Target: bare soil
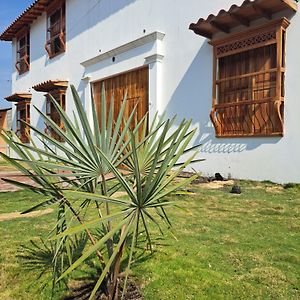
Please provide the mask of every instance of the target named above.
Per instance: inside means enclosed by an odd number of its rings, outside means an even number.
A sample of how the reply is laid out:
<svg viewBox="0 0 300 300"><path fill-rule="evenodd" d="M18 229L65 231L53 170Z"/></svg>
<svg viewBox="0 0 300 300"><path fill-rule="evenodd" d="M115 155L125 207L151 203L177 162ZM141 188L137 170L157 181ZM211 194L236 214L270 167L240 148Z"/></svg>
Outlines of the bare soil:
<svg viewBox="0 0 300 300"><path fill-rule="evenodd" d="M69 286L70 290L70 294L67 296L62 299L64 300L88 300L91 293L96 283L95 281L72 281ZM142 300L144 299L138 286L132 279L129 279L127 283L127 287L126 292L123 299L126 300ZM95 300L106 300L108 299L106 295L100 290L96 295ZM123 278L120 284L118 294L118 300L120 300L122 295L123 289L122 291L123 282Z"/></svg>
<svg viewBox="0 0 300 300"><path fill-rule="evenodd" d="M19 212L8 213L4 214L0 214L0 222L5 221L14 220L12 219L27 218L33 218L41 216L52 213L53 211L54 210L50 208L45 210L40 210L25 214L22 214Z"/></svg>

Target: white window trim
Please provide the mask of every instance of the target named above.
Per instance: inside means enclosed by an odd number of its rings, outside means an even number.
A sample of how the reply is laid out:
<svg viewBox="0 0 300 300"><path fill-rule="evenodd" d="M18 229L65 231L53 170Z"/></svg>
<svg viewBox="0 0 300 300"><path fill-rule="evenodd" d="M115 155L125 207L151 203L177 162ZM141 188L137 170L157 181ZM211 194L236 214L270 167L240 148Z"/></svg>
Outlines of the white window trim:
<svg viewBox="0 0 300 300"><path fill-rule="evenodd" d="M81 63L84 68L84 75L82 79L85 86L84 91L85 95L85 99L91 99L91 93L90 84L99 81L103 79L123 73L148 65L149 69L149 116L151 121L156 113L161 114L160 107L162 92L161 82L162 70L162 64L164 57L164 46L163 41L166 34L156 31L103 53L92 58L88 59ZM86 110L89 117L92 115L90 102L86 102Z"/></svg>

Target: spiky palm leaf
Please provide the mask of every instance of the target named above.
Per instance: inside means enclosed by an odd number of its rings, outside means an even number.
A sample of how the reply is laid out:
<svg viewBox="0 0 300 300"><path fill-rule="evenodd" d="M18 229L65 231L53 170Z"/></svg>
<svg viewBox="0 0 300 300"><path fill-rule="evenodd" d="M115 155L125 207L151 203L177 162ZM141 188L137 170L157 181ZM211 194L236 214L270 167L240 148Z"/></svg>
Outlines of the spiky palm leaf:
<svg viewBox="0 0 300 300"><path fill-rule="evenodd" d="M44 148L38 147L33 143L30 145L22 144L15 135L4 131L3 137L20 158L12 159L2 154L3 158L15 165L23 174L33 180L35 184L25 184L10 180L10 182L50 197L32 210L58 202L60 210L58 214L57 229L54 233L57 253L67 245L71 235L85 230L92 245L64 273L61 278L69 274L90 256L95 254L99 257L102 273L90 297L91 300L103 281L112 286L108 288L112 296L115 294L120 265L126 241L130 240L128 270L132 262L138 236L140 232L145 232L151 250L152 242L148 221L160 227L160 219L170 226L165 208L173 203L166 200L166 196L190 182L193 178L173 183L176 177L190 162L195 162L196 152L186 160L180 160L198 147L188 147L195 134L195 130L190 130L191 122L183 120L177 128L173 129L174 119L165 121L156 117L147 130L148 119L146 115L132 131L128 131L136 110L134 109L128 119L124 121L124 114L126 99L124 99L116 123L113 119L114 103L113 98L108 109L104 91L101 98L101 117L97 116L94 103L92 100L92 125L91 127L75 88L71 86L77 113L75 113L73 122L52 97L51 100L64 124L64 130L59 127L46 115L37 109L47 125L60 136L62 141L56 140L39 129L27 124L39 139ZM81 211L91 203L95 203L100 217L86 222ZM72 218L78 219L79 225L69 228L64 209L71 211ZM96 240L91 233L91 228L103 228L102 237ZM108 189L106 173L113 172L115 184ZM126 199L114 198L114 192L119 188L126 192ZM106 245L108 256L106 261L101 251ZM73 208L78 199L81 205ZM115 243L113 239L116 235L120 238ZM100 207L105 204L104 214ZM110 210L110 206L114 207L113 214ZM98 117L102 120L99 125ZM125 167L126 171L120 169Z"/></svg>
<svg viewBox="0 0 300 300"><path fill-rule="evenodd" d="M115 226L94 245L87 250L62 276L62 278L71 272L87 259L97 249L104 245L107 239L116 233L118 233L120 237L119 241L115 248L113 253L106 265L90 297L92 299L97 291L110 268L129 236L133 235L130 247L130 255L128 265L129 270L138 236L141 231L146 232L148 243L152 248L151 236L148 223L149 222L160 227L159 222L162 218L169 225L169 221L164 208L172 204L165 197L195 179L194 177L174 183L173 179L190 163L195 159L197 151L178 168L174 169L182 155L186 152L187 146L195 133L195 130L189 131L189 122L184 122L177 128L175 133L170 133L169 120L162 126L162 131L157 140L157 147L152 159L149 163L149 172L141 172L141 163L138 159L136 143L136 136L131 134L130 142L132 151L130 158L132 164L133 180L131 176L124 176L110 161L105 154L99 148L98 151L102 159L109 167L127 194L127 199L123 200L119 200L112 197L76 191L64 191L65 197L73 199L92 199L96 201L104 201L119 207L119 214L114 221ZM96 223L93 221L82 226L78 226L70 229L57 237L61 237L80 232L86 227L93 227ZM163 156L164 160L158 163ZM163 146L168 145L168 150Z"/></svg>

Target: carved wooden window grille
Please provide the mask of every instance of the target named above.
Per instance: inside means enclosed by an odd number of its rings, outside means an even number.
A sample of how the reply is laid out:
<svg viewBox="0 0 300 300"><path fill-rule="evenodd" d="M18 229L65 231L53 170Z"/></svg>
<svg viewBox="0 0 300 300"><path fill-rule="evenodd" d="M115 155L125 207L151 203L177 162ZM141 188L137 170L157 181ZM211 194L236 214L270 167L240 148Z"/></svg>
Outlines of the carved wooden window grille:
<svg viewBox="0 0 300 300"><path fill-rule="evenodd" d="M50 7L48 12L47 23L47 41L45 47L50 59L66 51L66 16L65 1L55 1Z"/></svg>
<svg viewBox="0 0 300 300"><path fill-rule="evenodd" d="M46 115L51 118L57 126L64 130L64 125L59 113L52 102L51 103L50 96L51 96L55 99L64 111L66 110L66 97L65 90L54 90L49 93L45 95L46 99ZM46 124L45 132L50 135L54 138L59 141L63 140L61 136L50 126Z"/></svg>
<svg viewBox="0 0 300 300"><path fill-rule="evenodd" d="M30 129L28 125L26 124L30 124L30 101L28 101L24 100L16 104L16 111L17 115L16 120L17 124L16 125L16 133L20 140L24 143L29 143Z"/></svg>
<svg viewBox="0 0 300 300"><path fill-rule="evenodd" d="M222 43L212 42L214 46L214 73L213 96L213 106L210 118L215 128L217 137L264 136L283 135L284 91L285 59L285 30L289 24L287 20L283 20L272 22L268 26L241 34L238 37L234 36Z"/></svg>
<svg viewBox="0 0 300 300"><path fill-rule="evenodd" d="M26 30L21 33L17 39L17 53L16 62L15 66L19 74L20 75L26 73L30 68L30 34L29 30Z"/></svg>

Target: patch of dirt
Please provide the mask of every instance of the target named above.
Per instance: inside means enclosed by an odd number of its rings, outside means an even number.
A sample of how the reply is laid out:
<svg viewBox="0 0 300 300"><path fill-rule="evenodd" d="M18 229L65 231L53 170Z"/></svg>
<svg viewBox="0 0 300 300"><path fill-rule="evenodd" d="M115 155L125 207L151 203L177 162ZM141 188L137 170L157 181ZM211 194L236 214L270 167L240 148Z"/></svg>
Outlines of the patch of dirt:
<svg viewBox="0 0 300 300"><path fill-rule="evenodd" d="M201 183L201 187L202 187L210 189L219 189L229 186L233 186L235 184L234 180L229 180L225 181L214 181L206 183Z"/></svg>
<svg viewBox="0 0 300 300"><path fill-rule="evenodd" d="M97 281L77 281L75 280L70 282L69 286L70 290L70 294L62 299L64 300L88 300L91 293ZM128 279L126 292L123 299L126 300L142 300L144 299L137 284L131 279ZM96 295L94 299L97 300L108 300L107 296L99 290ZM121 279L118 294L118 300L120 300L122 295L123 289L122 291L123 285L123 279Z"/></svg>
<svg viewBox="0 0 300 300"><path fill-rule="evenodd" d="M49 208L50 209L35 211L30 213L24 214L22 214L19 212L8 213L4 214L0 214L0 222L5 221L14 220L12 219L29 218L33 218L41 216L52 213L53 211L53 209Z"/></svg>
<svg viewBox="0 0 300 300"><path fill-rule="evenodd" d="M126 192L118 191L120 192L115 192L112 197L115 198L119 198L127 195L127 193Z"/></svg>
<svg viewBox="0 0 300 300"><path fill-rule="evenodd" d="M280 193L284 190L283 186L269 186L271 187L266 187L266 192L271 193Z"/></svg>
<svg viewBox="0 0 300 300"><path fill-rule="evenodd" d="M22 175L20 172L4 172L1 168L0 174L0 192L12 192L20 190L20 188L14 185L8 183L2 180L1 181L2 178L6 178L12 180L21 182L27 184L33 184L33 181L27 177Z"/></svg>

